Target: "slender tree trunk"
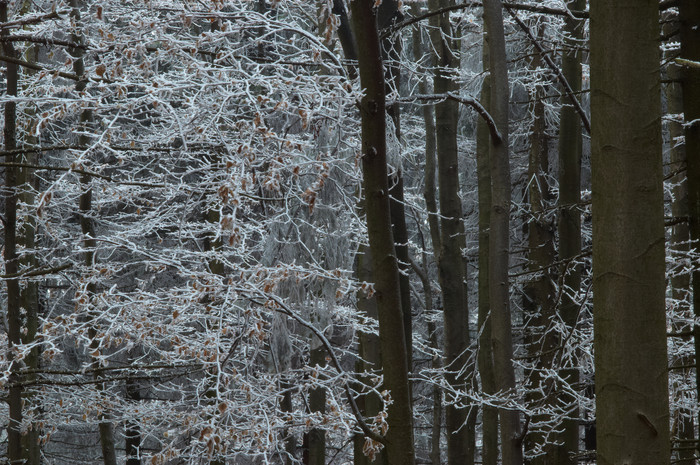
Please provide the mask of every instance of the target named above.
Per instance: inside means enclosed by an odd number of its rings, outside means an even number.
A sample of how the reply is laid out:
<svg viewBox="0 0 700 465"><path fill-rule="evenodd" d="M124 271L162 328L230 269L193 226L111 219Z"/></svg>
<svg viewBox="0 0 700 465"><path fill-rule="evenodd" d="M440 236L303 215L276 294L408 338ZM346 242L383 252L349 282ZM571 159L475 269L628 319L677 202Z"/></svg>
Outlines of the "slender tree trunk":
<svg viewBox="0 0 700 465"><path fill-rule="evenodd" d="M408 250L408 236L406 225L404 202L404 184L400 160L393 160L396 170L389 178L391 218L396 252L399 263L400 275L401 299L409 372L412 372L412 318L410 280L408 275L410 268ZM386 77L387 93L393 89L400 90L400 68L398 64L400 59L401 47L401 40L388 38L383 41L383 58L389 63L386 67ZM378 25L380 29L391 26L397 20L399 15L397 0L384 0L378 8ZM399 152L401 148L401 128L400 107L399 102L395 102L387 108L387 113L391 118L394 125L394 134Z"/></svg>
<svg viewBox="0 0 700 465"><path fill-rule="evenodd" d="M664 229L659 51L659 11L657 2L591 0L591 77L592 149L594 338L597 428L597 461L600 465L629 463L670 464L669 417L666 335Z"/></svg>
<svg viewBox="0 0 700 465"><path fill-rule="evenodd" d="M490 396L495 394L497 390L493 365L493 357L491 341L491 324L489 294L489 241L491 198L491 178L489 157L490 145L490 136L486 121L480 117L477 122L477 146L476 150L478 182L479 226L479 246L478 263L479 267L478 282L478 318L479 340L478 365L483 393ZM496 465L498 460L498 411L495 407L484 404L482 408L482 465ZM486 73L482 86L480 99L485 108L490 112L490 75ZM488 69L489 63L488 42L484 33L483 54L483 69Z"/></svg>
<svg viewBox="0 0 700 465"><path fill-rule="evenodd" d="M436 135L433 105L422 105L422 113L425 131L425 172L423 193L428 215L428 222L433 251L440 250L440 237L436 198L435 171ZM430 459L432 465L441 465L441 453L440 442L442 419L442 392L439 386L433 385L432 418ZM430 347L434 349L439 349L439 344L436 325L432 318L434 310L432 299L432 287L427 275L429 264L428 255L424 252L423 263L426 275L423 280L426 310L428 317L427 328ZM421 62L425 56L425 48L420 28L414 28L412 35L413 56L421 75L426 71ZM420 94L429 94L428 83L424 76L419 76L418 89ZM440 357L433 357L431 367L436 370L442 367ZM411 3L410 8L413 16L418 16L420 7L415 3ZM424 243L423 250L427 249Z"/></svg>
<svg viewBox="0 0 700 465"><path fill-rule="evenodd" d="M20 306L24 310L23 329L20 339L23 344L31 344L35 340L38 327L39 315L39 294L37 282L31 279L25 280L20 284ZM24 252L17 256L20 268L25 269L37 269L37 258L34 252L35 246L36 218L30 208L19 221L16 233L17 247ZM33 169L22 167L14 168L16 173L17 197L20 202L25 205L34 205L35 201L34 191L35 177ZM40 433L38 424L34 422L22 437L26 465L39 465L41 458L39 442ZM27 105L22 112L25 116L29 130L23 134L24 143L29 146L35 146L38 140L35 134L36 129L35 106ZM24 367L35 371L39 366L39 359L40 353L39 346L35 346L24 359ZM34 44L28 44L23 58L30 63L37 63L38 46ZM25 409L40 409L41 405L35 405L31 399L34 393L31 388L24 390L23 395ZM38 153L19 155L21 162L29 164L38 164ZM31 4L25 0L21 9L21 14L28 14L31 10ZM23 376L24 382L31 382L37 379L36 374L30 373ZM35 74L34 70L26 69L26 74Z"/></svg>
<svg viewBox="0 0 700 465"><path fill-rule="evenodd" d="M358 333L359 342L358 353L360 360L357 364L357 373L372 372L380 373L382 366L380 344L379 338L376 334ZM365 446L369 440L359 433L355 438L354 465L387 465L386 449L382 450L380 454L376 454L373 462L371 452L368 456ZM373 278L371 253L369 247L362 245L358 251L355 266L358 280L362 282L370 282ZM382 401L373 391L358 396L358 405L366 418L374 418L382 409ZM371 318L378 318L377 303L374 296L368 296L363 292L358 297L358 310ZM364 377L360 380L369 386L373 381L368 377Z"/></svg>
<svg viewBox="0 0 700 465"><path fill-rule="evenodd" d="M308 437L307 441L308 447L308 458L305 462L306 465L324 465L326 456L326 439L325 430L321 428L313 428L307 433ZM312 413L317 412L325 414L326 392L324 388L315 388L309 394L309 406ZM325 359L326 353L323 347L319 345L318 347L312 347L310 353L310 363L312 367L317 366L324 366L326 363Z"/></svg>
<svg viewBox="0 0 700 465"><path fill-rule="evenodd" d="M697 251L700 247L700 68L684 66L681 72L681 82L683 93L683 109L685 120L685 151L687 159L687 176L690 235L692 242L692 247ZM681 40L681 58L694 61L700 61L700 2L692 0L681 0L679 4ZM700 268L695 267L692 276L693 295L692 300L696 321L700 318ZM696 324L694 330L695 359L697 365L700 358L700 325ZM696 382L697 396L700 396L700 369L696 368ZM700 440L696 445L697 455L700 456Z"/></svg>
<svg viewBox="0 0 700 465"><path fill-rule="evenodd" d="M82 192L79 199L80 217L80 223L85 251L84 256L84 264L89 269L95 267L97 245L95 228L93 223L91 175L82 174L80 180ZM115 446L113 426L106 414L101 413L98 428L104 465L117 465ZM70 51L74 57L73 64L74 73L81 79L76 82L76 89L79 93L84 92L87 86L87 80L85 76L84 53L81 48L75 48ZM81 0L71 0L71 16L77 28L81 25L80 14ZM97 338L97 331L93 325L89 325L88 334L91 341L90 346L90 352L93 353L99 349L100 344ZM85 133L93 121L92 110L87 109L82 111L80 118L80 123ZM96 282L90 282L87 286L87 302L91 301L96 292ZM101 362L94 358L93 364L95 380L99 378ZM89 144L90 138L82 133L79 137L79 146L83 147ZM76 32L72 34L72 40L78 44L82 43L82 36ZM98 382L97 387L100 391L104 390L104 385Z"/></svg>
<svg viewBox="0 0 700 465"><path fill-rule="evenodd" d="M510 175L508 132L509 110L509 87L501 0L485 0L484 5L484 21L488 39L491 82L491 95L489 109L502 138L501 142L491 139L490 151L491 201L489 245L489 299L491 307L492 333L492 345L495 375L497 389L507 396L515 396L515 374L512 361L513 355L512 328L509 295L509 280L508 276L511 190ZM499 412L502 461L504 465L522 465L522 439L519 415L518 411L500 407Z"/></svg>
<svg viewBox="0 0 700 465"><path fill-rule="evenodd" d="M684 146L679 143L684 134L682 121L668 120L668 132L670 161L669 170L673 174L670 180L672 188L672 196L671 213L673 218L681 220L671 228L671 235L669 243L671 257L689 256L690 248L690 234L688 222L682 221L688 217L688 187L685 170L687 166ZM673 331L681 333L692 332L693 326L685 323L693 318L693 312L690 305L691 295L690 273L675 269L670 279L671 296L673 303ZM687 446L688 442L693 440L695 423L692 411L681 407L672 412L672 441L680 440L680 449L674 454L678 464L684 465L695 464L694 448ZM663 87L668 113L674 115L683 113L683 104L681 82L682 77L680 67L669 61L666 76L669 82ZM669 35L676 32L679 26L676 15L668 15L663 22L662 34ZM693 365L693 357L686 354L683 358L671 358L670 365ZM672 395L677 394L676 400L685 395L686 386L683 381L672 387ZM682 370L683 380L693 378L693 371L690 367ZM690 336L682 336L683 343L690 343ZM663 59L672 59L671 53L666 53Z"/></svg>
<svg viewBox="0 0 700 465"><path fill-rule="evenodd" d="M389 465L412 465L414 461L414 450L408 370L400 292L399 269L395 251L391 223L387 176L386 143L386 115L384 73L373 0L353 0L351 4L354 29L356 35L361 83L364 93L360 106L362 125L362 154L363 186L369 243L372 256L372 268L378 312L384 386L390 393L393 402L388 408L388 430L384 440Z"/></svg>
<svg viewBox="0 0 700 465"><path fill-rule="evenodd" d="M539 84L534 91L534 122L530 139L530 150L528 176L528 193L531 217L528 222L528 268L533 274L531 281L526 285L525 294L524 310L528 328L526 336L526 343L533 367L529 378L528 403L532 409L539 410L545 413L533 417L533 423L552 424L551 407L558 403L560 392L556 391L555 380L548 372L552 369L555 358L555 349L559 343L558 335L553 324L557 317L555 310L555 293L552 272L549 267L555 260L554 235L553 229L546 217L546 209L552 197L548 182L548 145L544 107L545 88ZM563 462L556 455L557 445L549 442L546 435L539 431L529 435L528 449L538 449L541 454L530 460L533 465L554 465ZM534 55L532 67L537 68L541 61L538 55Z"/></svg>
<svg viewBox="0 0 700 465"><path fill-rule="evenodd" d="M440 245L438 259L438 268L443 300L445 377L451 391L464 391L466 387L469 335L467 297L465 293L465 271L462 252L466 245L460 195L457 132L459 113L458 103L453 100L445 100L435 105L437 152L437 173L439 189L440 219ZM449 465L472 464L474 459L474 436L475 410L457 407L458 400L448 391L445 398L445 418L447 442L447 461ZM449 12L432 19L432 46L436 53L436 71L434 79L434 91L438 94L456 91L458 87L455 81L459 67L459 60L454 54L457 49L455 34L450 24ZM433 10L454 4L449 0L429 0L429 8Z"/></svg>
<svg viewBox="0 0 700 465"><path fill-rule="evenodd" d="M580 115L566 97L562 97L562 109L560 115L560 126L558 150L559 154L559 203L560 213L558 226L559 236L559 258L563 263L560 271L565 291L561 293L560 314L568 332L572 332L577 322L579 310L575 297L579 291L581 283L581 265L576 262L576 258L581 252L581 216L580 211L582 132ZM567 17L565 21L564 30L567 35L565 46L571 47L562 54L562 72L573 92L581 91L582 77L581 64L582 54L579 49L582 45L583 31L583 22ZM563 420L561 433L554 435L555 441L559 443L556 449L556 461L563 465L572 465L576 463L575 455L579 449L579 412L576 399L565 394L558 399L566 403L570 419ZM578 368L560 368L559 377L571 386L577 386L580 378ZM573 0L568 5L569 9L584 10L586 4L586 0Z"/></svg>
<svg viewBox="0 0 700 465"><path fill-rule="evenodd" d="M26 456L23 445L21 427L23 416L23 391L20 371L23 365L22 361L14 359L13 347L21 344L21 336L24 323L21 313L21 296L19 280L15 278L6 280L7 290L8 358L11 362L8 394L7 401L9 409L7 457L10 463L22 463ZM17 167L5 167L5 187L7 191L5 200L4 233L4 246L5 274L12 275L18 273L17 240L17 209L19 177ZM16 115L16 101L9 100L4 103L4 150L9 151L15 149L17 140ZM6 94L10 97L16 96L18 87L18 69L16 64L6 63ZM8 22L8 1L0 1L0 22ZM3 54L12 57L17 57L12 42L6 41L3 45ZM9 35L9 29L3 29L0 33L4 36ZM9 161L16 161L14 155Z"/></svg>
<svg viewBox="0 0 700 465"><path fill-rule="evenodd" d="M141 465L141 431L138 422L128 422L125 429L125 445L126 465ZM137 380L128 379L126 383L126 393L128 398L134 402L141 402L141 395ZM133 360L130 356L130 361L134 361Z"/></svg>

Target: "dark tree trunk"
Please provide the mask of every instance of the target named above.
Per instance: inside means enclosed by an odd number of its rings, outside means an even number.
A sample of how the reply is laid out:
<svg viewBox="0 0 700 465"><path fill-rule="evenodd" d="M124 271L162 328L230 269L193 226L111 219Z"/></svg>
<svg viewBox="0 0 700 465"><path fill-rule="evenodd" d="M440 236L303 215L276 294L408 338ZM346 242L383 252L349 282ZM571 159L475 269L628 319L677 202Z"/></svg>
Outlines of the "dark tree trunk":
<svg viewBox="0 0 700 465"><path fill-rule="evenodd" d="M581 216L580 212L582 129L580 116L567 97L562 97L562 108L560 116L559 150L559 203L560 213L558 226L559 234L559 258L563 263L560 272L563 276L561 281L567 291L561 293L561 318L567 327L567 331L572 332L577 321L579 310L575 297L579 290L581 282L581 266L575 262L581 251ZM579 49L584 30L582 21L566 17L564 29L569 38L565 44L572 48L562 54L562 73L574 93L581 90L582 77L581 64L582 54ZM576 464L575 455L579 449L579 422L575 419L563 421L561 433L555 436L560 444L556 449L556 460L563 465L572 465ZM577 385L580 377L577 368L561 368L559 373L561 378L571 386ZM573 397L565 396L559 399L567 403L571 418L576 418L578 414L577 402ZM569 9L581 10L585 9L586 0L574 0L568 4Z"/></svg>
<svg viewBox="0 0 700 465"><path fill-rule="evenodd" d="M87 269L95 267L97 242L94 224L92 217L92 197L91 176L83 173L80 178L82 192L79 198L80 221L83 243L85 250L83 262ZM104 465L117 465L115 446L113 426L107 414L101 413L98 428ZM76 83L76 90L81 93L87 88L87 81L83 56L85 52L80 48L75 48L70 51L74 57L73 66L74 74L80 78ZM78 140L79 146L87 146L90 141L90 137L84 134L93 122L93 114L91 110L83 110L80 116L80 121L83 131ZM79 0L71 0L71 17L75 22L76 27L80 27L80 9L83 3ZM89 325L88 334L91 341L90 346L90 352L93 353L98 350L100 345L94 325ZM89 306L96 291L96 285L94 281L87 285L87 301ZM100 370L101 364L99 360L93 359L94 378L98 380L101 376ZM72 35L73 42L78 44L82 43L82 35L74 31ZM97 387L100 391L104 390L104 385L98 382Z"/></svg>
<svg viewBox="0 0 700 465"><path fill-rule="evenodd" d="M537 85L532 96L534 100L533 110L534 120L530 140L530 150L528 176L528 194L530 209L530 216L527 227L528 241L528 268L533 276L526 286L523 306L528 329L526 333L526 345L533 367L529 377L528 403L534 410L541 409L544 413L533 417L533 423L552 424L551 407L557 404L561 393L556 389L554 377L548 374L553 367L555 356L555 349L559 343L558 334L552 324L556 319L553 274L550 266L555 260L554 231L546 215L546 210L552 197L548 179L549 164L544 103L545 90L543 86ZM565 459L557 457L557 445L547 441L547 435L542 432L534 432L528 436L528 449L537 449L540 454L531 460L532 465L552 465L562 463ZM535 70L540 64L539 55L534 55L532 66Z"/></svg>
<svg viewBox="0 0 700 465"><path fill-rule="evenodd" d="M23 417L23 389L21 385L21 376L19 372L23 364L17 361L11 363L7 402L9 409L7 457L10 463L22 463L25 457L21 431L21 424ZM5 167L5 187L7 191L5 201L4 232L4 248L5 274L13 275L18 273L17 237L18 169L14 167ZM18 278L6 279L7 291L8 361L14 359L12 348L21 344L22 327L24 322L21 313L21 296ZM4 148L7 152L16 148L16 101L10 100L4 103ZM6 96L17 96L18 78L18 69L16 64L6 63ZM8 1L0 1L0 22L8 22ZM6 41L3 45L3 54L12 57L17 56L11 41ZM0 33L4 36L9 35L9 29L3 29ZM14 156L7 161L16 161Z"/></svg>
<svg viewBox="0 0 700 465"><path fill-rule="evenodd" d="M690 237L696 250L700 242L700 68L684 66L681 72L681 82L683 94L683 109L685 120L685 151L687 159L687 173L688 201L690 225ZM679 4L681 41L681 58L698 62L700 57L700 2L693 0L681 0ZM696 321L700 316L700 269L695 266L692 276L693 295L692 300ZM700 325L695 325L694 332L695 355L696 363L700 360ZM697 396L700 396L700 369L696 368L696 382ZM700 455L700 441L696 445L697 455Z"/></svg>
<svg viewBox="0 0 700 465"><path fill-rule="evenodd" d="M489 245L489 298L491 309L492 331L492 345L496 388L505 395L515 395L515 374L512 361L513 353L511 314L510 310L508 269L509 265L509 249L511 188L508 139L509 109L509 89L502 6L501 0L485 0L484 5L484 21L488 39L491 82L491 95L489 109L503 140L499 142L492 138L490 148L491 200ZM502 464L507 465L522 465L522 442L519 412L501 407L499 411Z"/></svg>
<svg viewBox="0 0 700 465"><path fill-rule="evenodd" d="M489 294L489 242L491 195L491 178L489 158L490 144L490 136L486 121L480 117L477 122L477 146L476 150L478 182L479 226L478 283L478 320L479 340L478 365L482 389L485 395L494 395L497 391L494 372L491 339L491 324ZM498 460L498 410L490 405L482 405L482 465L496 465ZM487 111L490 111L490 77L487 73L483 81L480 98ZM488 42L484 33L483 54L483 66L486 71L489 66Z"/></svg>
<svg viewBox="0 0 700 465"><path fill-rule="evenodd" d="M447 383L453 391L463 391L469 374L467 368L469 337L468 307L465 289L465 269L463 259L463 249L467 247L462 220L462 209L460 196L457 130L459 115L458 103L453 100L445 100L435 104L435 121L437 145L437 171L440 212L440 245L438 257L438 268L443 300L444 340L444 368ZM457 399L450 395L445 395L445 420L447 443L447 463L452 465L473 463L475 442L474 437L475 410L457 407ZM456 33L450 25L449 12L432 18L432 48L436 51L434 89L437 95L459 90L455 81L459 68L459 61L454 54L457 47L454 38ZM429 8L434 10L453 4L450 0L429 0Z"/></svg>
<svg viewBox="0 0 700 465"><path fill-rule="evenodd" d="M414 461L414 450L408 370L401 301L398 262L396 256L392 231L387 177L386 140L386 113L384 73L375 13L372 7L374 2L370 0L354 0L351 4L354 29L356 35L361 83L364 93L360 106L362 125L362 162L364 199L369 243L372 256L372 268L378 312L384 386L390 393L393 402L388 408L388 429L385 440L389 465L412 465Z"/></svg>
<svg viewBox="0 0 700 465"><path fill-rule="evenodd" d="M664 222L660 86L659 11L657 2L592 0L590 8L591 20L591 77L592 155L594 336L597 427L597 463L601 465L628 463L670 464L665 288Z"/></svg>
<svg viewBox="0 0 700 465"><path fill-rule="evenodd" d="M428 214L428 222L433 251L438 251L440 247L440 237L436 198L435 171L436 138L434 110L432 105L422 105L422 114L425 131L425 173L423 194ZM442 392L439 386L433 386L431 438L430 460L432 465L440 465L441 461L440 441L442 421ZM432 298L432 286L427 274L429 266L428 254L424 252L423 265L425 276L421 278L424 290L426 313L428 317L427 327L429 342L432 349L439 350L439 344L436 325L432 318L434 310ZM422 73L426 71L421 61L425 58L425 45L421 37L421 29L415 28L412 34L412 43L414 60ZM429 94L428 85L425 78L421 77L418 84L419 94ZM442 365L439 357L433 357L431 364L433 369L440 369ZM412 16L417 16L420 10L415 2L410 5ZM426 250L426 244L423 244L423 250Z"/></svg>

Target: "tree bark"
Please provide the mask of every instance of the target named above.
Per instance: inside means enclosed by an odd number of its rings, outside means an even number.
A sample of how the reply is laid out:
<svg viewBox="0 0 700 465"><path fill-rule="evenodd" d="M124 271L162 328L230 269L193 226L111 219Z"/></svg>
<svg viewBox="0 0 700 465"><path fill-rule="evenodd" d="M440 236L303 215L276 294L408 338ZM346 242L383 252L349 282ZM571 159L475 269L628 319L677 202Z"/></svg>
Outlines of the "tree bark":
<svg viewBox="0 0 700 465"><path fill-rule="evenodd" d="M669 171L674 174L670 179L672 193L671 216L679 219L688 217L688 187L685 170L687 167L684 146L678 142L685 135L682 122L671 118L667 123L669 144L668 151L670 158ZM693 312L690 304L691 296L691 276L683 270L672 265L671 276L669 281L672 303L672 331L684 334L692 334L693 326L685 323L693 318ZM694 448L685 446L694 438L694 418L691 410L681 407L672 411L671 430L672 441L679 440L681 445L674 458L681 465L695 464ZM681 83L682 78L680 66L672 62L674 52L666 52L663 58L668 61L666 72L667 83L663 88L668 114L675 115L683 113L683 103ZM672 257L687 257L690 251L690 237L689 224L683 220L671 227L668 255ZM678 15L664 14L662 34L668 37L679 29ZM693 357L686 353L681 357L670 357L669 366L679 365L688 366L693 364ZM671 383L671 397L676 401L681 401L687 384L680 382L675 385ZM681 375L683 379L690 379L694 376L692 368L684 368ZM681 336L682 344L690 343L690 336Z"/></svg>
<svg viewBox="0 0 700 465"><path fill-rule="evenodd" d="M14 359L15 354L12 348L21 344L22 327L24 323L21 313L21 296L19 279L15 278L6 280L7 288L8 359L11 362L8 395L7 401L9 409L7 457L10 463L22 463L26 455L23 446L21 427L23 416L23 389L20 383L22 362ZM17 251L17 213L18 191L18 169L14 167L7 167L5 173L5 186L8 191L5 198L4 235L4 249L5 273L9 275L17 274L19 269ZM17 133L16 122L16 101L9 100L4 103L4 151L16 150ZM18 65L7 62L6 67L6 94L11 97L17 95L18 85ZM8 1L0 1L0 22L4 23L8 21ZM6 40L3 44L3 54L15 58L16 54L12 42ZM10 35L8 28L1 31L2 36ZM16 155L9 158L14 162Z"/></svg>
<svg viewBox="0 0 700 465"><path fill-rule="evenodd" d="M84 248L84 263L87 269L94 268L96 261L96 252L97 244L95 228L92 218L92 197L91 176L84 173L80 178L82 192L79 198L80 222ZM116 455L113 426L107 414L101 412L98 429L104 465L117 465ZM84 52L80 47L70 50L73 57L73 71L79 79L76 83L76 91L80 93L84 92L87 86L87 79L85 75ZM79 137L79 146L84 147L90 143L90 137L84 134L93 121L93 114L91 110L87 109L81 112L80 123L84 130ZM77 28L80 24L80 8L82 4L81 0L70 0L71 16ZM90 339L90 352L93 353L99 349L100 344L96 336L97 332L93 324L89 324L88 335ZM90 282L87 286L87 301L89 306L96 292L96 282ZM101 376L100 372L101 362L95 358L92 363L94 376L96 380ZM82 36L75 31L72 35L73 43L82 44ZM96 384L99 391L104 390L104 384ZM92 314L87 317L92 319Z"/></svg>
<svg viewBox="0 0 700 465"><path fill-rule="evenodd" d="M363 186L369 243L372 256L372 268L378 311L380 339L385 388L389 391L393 402L388 408L388 429L385 439L388 465L411 465L415 462L407 360L400 292L399 271L392 232L387 178L386 139L386 114L384 73L373 0L353 0L351 4L354 29L356 35L361 85L365 93L360 103L362 127L362 154Z"/></svg>
<svg viewBox="0 0 700 465"><path fill-rule="evenodd" d="M440 250L440 237L436 198L435 169L436 138L434 109L433 105L427 104L421 107L425 133L425 170L423 194L428 216L428 225L433 251ZM430 461L432 465L441 465L440 439L442 427L442 392L439 386L434 385L432 391L432 413ZM427 272L429 265L428 254L424 252L423 265L426 274L423 282L426 312L428 316L427 326L429 343L431 348L438 350L439 344L436 325L432 318L434 310L432 298L432 287ZM424 58L426 48L419 28L414 28L412 35L413 56L420 73L425 73L425 68L421 62ZM429 85L424 76L419 76L418 88L420 94L430 94ZM434 356L431 365L436 371L442 367L440 357ZM419 16L419 6L413 2L410 6L412 16ZM435 60L433 54L429 54L431 62ZM426 245L422 244L424 251L426 250Z"/></svg>
<svg viewBox="0 0 700 465"><path fill-rule="evenodd" d="M399 263L400 275L401 299L409 372L412 372L412 322L411 295L409 274L410 268L408 250L408 235L406 224L404 202L404 183L400 160L394 160L395 170L389 177L391 219L397 257ZM388 64L386 68L386 92L396 89L397 93L400 88L400 70L399 64L401 49L401 42L397 39L387 38L382 41L383 58ZM394 0L384 0L378 8L378 26L380 30L388 27L396 21L399 16L398 3ZM401 148L401 123L400 106L398 101L387 107L387 113L391 117L394 127L395 144L400 152Z"/></svg>
<svg viewBox="0 0 700 465"><path fill-rule="evenodd" d="M511 190L509 155L509 91L507 62L503 24L502 4L500 0L484 0L484 20L488 40L491 83L491 95L489 109L502 138L501 142L491 139L490 149L491 201L489 247L489 299L491 307L492 333L492 346L496 385L498 390L505 396L515 396L515 374L512 361L513 355L512 328L509 295L509 280L508 276ZM522 465L522 442L520 421L518 411L502 407L499 411L502 464L507 465Z"/></svg>
<svg viewBox="0 0 700 465"><path fill-rule="evenodd" d="M685 120L685 151L687 159L687 175L688 197L690 235L693 246L697 251L700 244L700 69L696 67L684 66L681 72L681 84L683 92L683 109ZM700 61L700 31L698 27L700 23L700 3L692 0L680 0L679 5L679 13L681 48L681 58L693 61ZM693 296L692 300L696 321L700 316L700 269L695 266L692 275ZM700 358L700 325L696 324L694 330L695 359L697 365ZM696 367L696 396L700 396L700 369ZM695 448L700 456L700 441Z"/></svg>
<svg viewBox="0 0 700 465"><path fill-rule="evenodd" d="M491 342L491 325L489 294L489 243L491 196L491 180L489 156L490 145L489 136L489 130L486 121L480 117L477 122L477 146L476 150L478 182L479 225L478 284L478 320L479 340L478 365L481 381L482 392L487 395L492 396L497 392L493 362L493 356ZM498 410L492 406L484 404L482 408L482 465L496 465L498 460ZM480 100L490 113L490 76L487 72L482 85ZM483 54L483 67L487 71L489 64L488 42L484 33Z"/></svg>
<svg viewBox="0 0 700 465"><path fill-rule="evenodd" d="M573 331L578 318L579 308L574 297L579 291L581 283L581 265L575 262L575 258L581 253L581 215L580 211L582 132L580 115L569 103L569 99L562 97L562 107L560 115L560 126L558 150L559 154L559 203L560 213L558 225L559 235L559 258L563 264L560 269L564 290L561 294L561 317L569 332ZM580 92L582 83L581 54L580 48L584 33L582 20L566 17L563 29L567 35L565 43L570 49L562 54L562 74L574 92ZM560 444L555 451L557 463L572 465L576 464L575 455L579 449L579 432L578 409L576 400L568 395L559 398L566 403L570 419L563 420L561 432L554 437ZM577 368L560 368L559 377L571 386L577 385L580 378ZM568 5L571 10L585 9L586 0L573 0Z"/></svg>
<svg viewBox="0 0 700 465"><path fill-rule="evenodd" d="M444 367L446 381L452 391L459 392L466 388L469 336L468 308L465 290L465 270L462 251L467 247L462 218L462 209L460 196L457 130L459 115L458 101L447 99L435 104L435 116L437 159L438 196L440 208L440 245L438 257L438 269L443 301L444 341ZM475 443L474 433L475 411L457 407L458 398L448 392L445 396L445 423L447 442L447 461L449 465L473 464ZM450 23L449 13L431 18L432 34L432 47L436 52L434 84L435 94L444 94L458 90L458 86L454 80L459 70L459 60L454 54L457 49L455 34ZM429 9L434 10L450 5L451 0L429 0Z"/></svg>
<svg viewBox="0 0 700 465"><path fill-rule="evenodd" d="M591 82L592 150L594 339L597 425L597 462L602 465L628 463L670 464L665 300L665 275L660 84L659 15L658 2L592 0L590 8L591 20Z"/></svg>
<svg viewBox="0 0 700 465"><path fill-rule="evenodd" d="M537 85L533 94L534 103L533 107L534 120L530 138L530 147L528 177L528 194L531 217L528 222L528 268L534 277L526 284L523 307L528 328L526 332L526 344L533 366L529 377L528 404L532 410L541 410L542 414L533 416L533 423L554 426L555 418L551 418L551 407L557 404L560 394L556 389L555 378L548 374L553 367L555 356L555 349L559 343L558 334L552 324L557 318L555 310L555 292L550 265L555 261L554 232L546 217L546 209L552 197L547 174L549 170L548 149L544 103L545 90L542 85ZM539 454L530 461L534 465L546 465L563 463L556 455L557 445L548 441L548 435L541 431L534 431L528 437L528 448ZM532 64L534 70L540 65L539 55L535 55Z"/></svg>

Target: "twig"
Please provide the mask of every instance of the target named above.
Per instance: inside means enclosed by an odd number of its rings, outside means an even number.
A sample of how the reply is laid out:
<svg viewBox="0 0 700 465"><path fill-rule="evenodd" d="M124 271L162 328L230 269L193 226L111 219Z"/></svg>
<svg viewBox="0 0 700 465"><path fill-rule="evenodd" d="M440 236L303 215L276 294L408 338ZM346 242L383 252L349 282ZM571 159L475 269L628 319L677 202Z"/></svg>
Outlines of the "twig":
<svg viewBox="0 0 700 465"><path fill-rule="evenodd" d="M68 263L51 268L43 268L37 269L27 272L22 272L3 275L0 275L0 279L4 280L7 279L11 279L40 276L57 273L64 270L72 267L74 265L72 263Z"/></svg>
<svg viewBox="0 0 700 465"><path fill-rule="evenodd" d="M61 40L51 38L39 37L27 34L17 35L6 36L0 37L0 42L27 42L38 43L46 45L55 45L76 48L87 49L87 46L81 44L77 44L72 42Z"/></svg>
<svg viewBox="0 0 700 465"><path fill-rule="evenodd" d="M498 143L502 142L502 137L496 126L495 122L492 117L479 101L471 97L463 97L449 92L446 94L418 94L396 100L400 102L408 102L418 100L453 100L466 105L473 107L485 121L488 125L491 136L494 141Z"/></svg>
<svg viewBox="0 0 700 465"><path fill-rule="evenodd" d="M576 98L572 89L568 81L561 71L552 60L541 45L533 35L530 30L525 24L508 5L504 3L504 7L506 10L513 18L519 26L526 34L538 51L545 62L556 75L559 80L564 87L567 95L569 99L580 116L584 127L590 136L591 130L590 121L577 98Z"/></svg>
<svg viewBox="0 0 700 465"><path fill-rule="evenodd" d="M382 30L381 37L385 38L401 29L434 16L441 15L448 12L455 11L472 7L478 7L482 6L482 2L474 1L449 6L429 11L427 13L402 21ZM528 11L532 12L585 19L589 16L587 11L559 9L540 6L503 2L503 5L516 10Z"/></svg>
<svg viewBox="0 0 700 465"><path fill-rule="evenodd" d="M0 30L3 29L11 28L34 24L39 23L46 20L53 19L60 19L62 14L66 14L69 12L66 10L60 12L56 11L43 15L38 16L34 16L21 19L4 23L0 23Z"/></svg>
<svg viewBox="0 0 700 465"><path fill-rule="evenodd" d="M682 58L676 58L674 61L678 64L684 66L696 69L700 69L700 62L696 61L694 61Z"/></svg>
<svg viewBox="0 0 700 465"><path fill-rule="evenodd" d="M165 188L166 184L156 184L144 182L132 181L124 181L115 179L110 176L86 170L69 167L57 167L24 163L0 162L0 167L15 167L39 170L60 171L71 172L95 177L106 180L110 182L127 185L156 188Z"/></svg>

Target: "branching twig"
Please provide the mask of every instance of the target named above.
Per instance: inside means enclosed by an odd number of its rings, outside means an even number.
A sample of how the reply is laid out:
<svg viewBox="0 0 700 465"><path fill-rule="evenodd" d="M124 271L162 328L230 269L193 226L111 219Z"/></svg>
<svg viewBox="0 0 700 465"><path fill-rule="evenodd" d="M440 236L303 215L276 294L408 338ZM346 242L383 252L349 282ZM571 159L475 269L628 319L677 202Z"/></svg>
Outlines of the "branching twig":
<svg viewBox="0 0 700 465"><path fill-rule="evenodd" d="M541 45L533 35L530 30L525 24L508 5L504 3L504 8L513 18L519 26L526 34L530 40L540 53L542 58L549 67L556 75L566 92L567 96L580 116L583 125L589 135L591 132L591 127L589 119L575 95L568 81L561 71L552 60Z"/></svg>
<svg viewBox="0 0 700 465"><path fill-rule="evenodd" d="M502 142L502 137L496 126L495 122L492 117L479 101L471 97L463 97L449 92L446 94L418 94L396 100L400 102L408 102L418 100L452 100L473 107L485 121L488 125L491 136L494 141L498 143Z"/></svg>
<svg viewBox="0 0 700 465"><path fill-rule="evenodd" d="M166 184L157 184L134 181L124 181L115 179L108 175L105 175L91 171L69 167L60 167L22 163L0 162L0 167L15 167L39 170L60 171L71 172L95 177L106 180L110 182L126 185L156 188L165 188Z"/></svg>
<svg viewBox="0 0 700 465"><path fill-rule="evenodd" d="M288 316L304 327L310 330L319 340L324 347L330 358L333 365L339 373L346 373L339 361L332 346L324 334L313 325L297 315L280 299L273 295L264 295L265 298L273 300L278 307L273 309ZM350 386L347 380L343 379L344 386L347 398L354 416L360 428L366 436L375 441L385 444L385 439L370 428L365 421L352 394ZM256 304L268 308L264 303L249 295L245 298ZM240 290L241 294L249 294L247 290Z"/></svg>
<svg viewBox="0 0 700 465"><path fill-rule="evenodd" d="M65 264L50 268L41 268L26 272L22 272L3 275L0 275L0 280L22 278L39 276L57 273L72 267L74 265L71 263Z"/></svg>
<svg viewBox="0 0 700 465"><path fill-rule="evenodd" d="M46 20L53 19L60 19L62 14L66 14L70 11L65 10L60 12L56 11L43 15L27 17L18 20L0 23L0 30L3 29L19 27L39 23Z"/></svg>

